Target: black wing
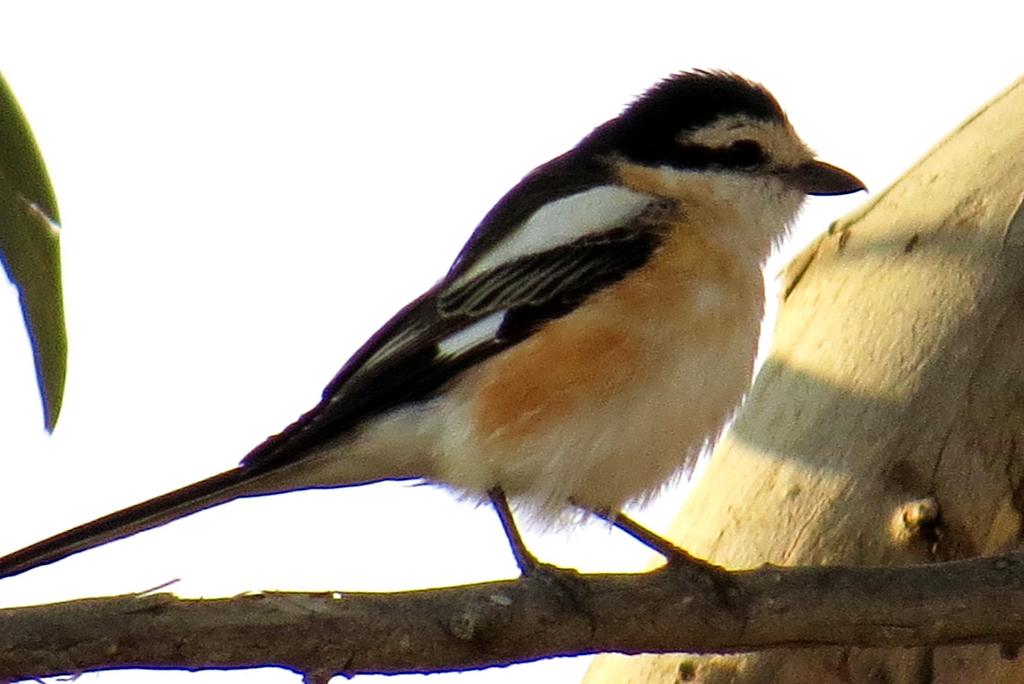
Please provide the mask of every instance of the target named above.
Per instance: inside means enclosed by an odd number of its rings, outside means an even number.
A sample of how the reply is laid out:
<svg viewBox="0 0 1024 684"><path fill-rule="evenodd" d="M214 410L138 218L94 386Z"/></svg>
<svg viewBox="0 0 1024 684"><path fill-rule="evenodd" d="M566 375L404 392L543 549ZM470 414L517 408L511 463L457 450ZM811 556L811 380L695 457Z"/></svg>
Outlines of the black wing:
<svg viewBox="0 0 1024 684"><path fill-rule="evenodd" d="M539 194L544 174L556 173L552 196L556 199L594 188L596 176L589 175L584 179L556 178L563 170L553 162L525 178L531 210L525 210L515 202L515 189L488 215L443 281L399 312L354 355L325 389L320 403L279 434L268 439L245 458L242 464L260 469L299 459L308 448L345 433L364 419L409 402L428 399L465 369L525 339L544 323L569 313L588 297L646 263L660 244L662 234L659 222L651 219L663 212L642 213L627 224L505 262L471 277L465 276L477 258L496 243L494 234L505 235L531 216L544 202Z"/></svg>
<svg viewBox="0 0 1024 684"><path fill-rule="evenodd" d="M547 251L520 257L447 289L438 296L438 311L445 317L479 319L500 311L506 312L497 335L501 342L514 343L524 339L545 322L565 315L580 305L586 298L624 277L647 262L661 242L662 234L657 224L647 224L640 220L631 225L588 236Z"/></svg>
<svg viewBox="0 0 1024 684"><path fill-rule="evenodd" d="M259 467L286 462L300 456L306 448L343 433L363 419L406 403L429 398L465 369L525 339L546 322L568 314L590 296L645 264L657 249L663 236L657 225L638 224L592 235L541 253L522 256L452 287L438 286L410 305L379 331L356 356L326 389L322 402L282 433L269 439L246 458L244 464ZM494 322L458 347L446 350L446 343L479 323Z"/></svg>

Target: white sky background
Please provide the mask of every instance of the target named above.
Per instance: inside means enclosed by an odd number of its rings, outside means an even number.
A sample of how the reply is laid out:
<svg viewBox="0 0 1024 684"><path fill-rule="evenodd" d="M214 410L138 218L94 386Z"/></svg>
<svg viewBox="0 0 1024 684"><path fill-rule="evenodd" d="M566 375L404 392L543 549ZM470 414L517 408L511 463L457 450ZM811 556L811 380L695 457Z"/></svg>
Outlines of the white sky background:
<svg viewBox="0 0 1024 684"><path fill-rule="evenodd" d="M1020 3L843 3L787 3L549 2L483 3L7 2L0 5L0 67L30 119L53 179L64 224L62 249L70 350L66 401L55 435L44 434L28 346L13 288L0 288L0 550L14 550L47 535L233 466L250 448L315 404L321 389L356 347L405 302L438 279L484 212L528 170L571 146L652 82L676 70L703 66L733 70L768 85L811 147L880 191L953 127L1021 74ZM507 578L517 572L494 515L432 487L379 486L239 501L0 583L0 606L140 591L179 577L173 591L189 596L225 596L253 590L397 590ZM643 548L600 525L528 539L542 559L588 571L639 571L650 557ZM429 683L577 682L587 663L579 658L427 679ZM296 675L280 670L191 673L122 672L83 676L79 682L296 682ZM796 242L804 242L861 201L861 197L813 199ZM668 523L673 501L637 515L658 529Z"/></svg>

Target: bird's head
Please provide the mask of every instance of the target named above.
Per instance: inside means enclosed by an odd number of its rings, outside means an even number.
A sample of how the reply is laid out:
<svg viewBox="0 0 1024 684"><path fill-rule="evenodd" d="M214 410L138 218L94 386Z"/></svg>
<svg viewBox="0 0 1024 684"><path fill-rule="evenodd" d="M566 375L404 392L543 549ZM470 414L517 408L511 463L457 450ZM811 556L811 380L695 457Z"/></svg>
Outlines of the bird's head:
<svg viewBox="0 0 1024 684"><path fill-rule="evenodd" d="M864 184L852 174L817 159L796 133L775 98L763 87L732 74L712 71L695 71L676 74L656 84L625 109L623 113L595 130L581 145L592 153L616 157L629 164L688 172L731 175L759 179L776 179L788 190L807 195L840 195L865 190Z"/></svg>
<svg viewBox="0 0 1024 684"><path fill-rule="evenodd" d="M729 73L697 71L677 74L658 83L632 103L619 116L598 127L580 143L576 152L597 165L609 165L621 184L635 191L677 202L695 219L709 225L734 227L730 234L743 235L762 257L786 234L807 195L843 195L866 189L863 183L850 173L817 159L796 133L775 98L764 87Z"/></svg>

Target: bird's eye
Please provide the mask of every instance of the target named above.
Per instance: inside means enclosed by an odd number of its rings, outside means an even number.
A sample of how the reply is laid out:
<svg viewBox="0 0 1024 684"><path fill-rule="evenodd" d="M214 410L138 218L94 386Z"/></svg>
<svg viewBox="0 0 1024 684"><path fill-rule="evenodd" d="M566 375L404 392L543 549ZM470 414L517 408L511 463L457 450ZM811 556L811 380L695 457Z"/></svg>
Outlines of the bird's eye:
<svg viewBox="0 0 1024 684"><path fill-rule="evenodd" d="M752 167L761 164L767 159L764 151L760 144L753 140L747 139L742 139L732 143L722 152L726 160L725 165L732 167Z"/></svg>

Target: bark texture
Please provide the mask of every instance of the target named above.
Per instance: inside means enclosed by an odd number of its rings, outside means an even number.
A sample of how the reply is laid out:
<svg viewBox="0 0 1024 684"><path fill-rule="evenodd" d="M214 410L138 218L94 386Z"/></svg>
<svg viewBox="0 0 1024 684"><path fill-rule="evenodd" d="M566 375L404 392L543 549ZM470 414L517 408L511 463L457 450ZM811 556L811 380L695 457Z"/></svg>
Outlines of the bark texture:
<svg viewBox="0 0 1024 684"><path fill-rule="evenodd" d="M671 537L694 554L731 568L748 568L767 562L785 565L850 564L901 565L985 556L1017 549L1021 541L1024 457L1024 81L1019 81L962 125L888 190L838 223L789 265L772 352L730 434L724 438L675 522ZM1024 662L1013 649L994 645L905 649L834 648L697 658L685 655L598 658L585 679L586 684L677 683L987 682L1024 682Z"/></svg>
<svg viewBox="0 0 1024 684"><path fill-rule="evenodd" d="M882 567L761 568L712 579L706 571L680 566L637 575L579 575L567 570L511 581L392 594L330 594L264 593L221 599L182 600L168 594L129 595L0 610L0 682L128 667L187 669L281 667L303 674L308 682L326 681L333 675L416 673L461 670L523 662L548 657L610 651L626 653L733 652L781 646L809 648L823 645L894 646L953 643L1003 643L1024 638L1024 553L1007 556L904 568ZM676 664L676 672L695 672L695 660Z"/></svg>

